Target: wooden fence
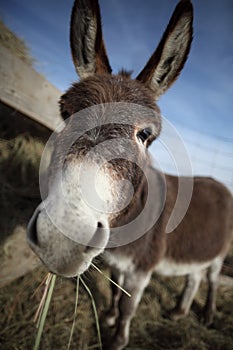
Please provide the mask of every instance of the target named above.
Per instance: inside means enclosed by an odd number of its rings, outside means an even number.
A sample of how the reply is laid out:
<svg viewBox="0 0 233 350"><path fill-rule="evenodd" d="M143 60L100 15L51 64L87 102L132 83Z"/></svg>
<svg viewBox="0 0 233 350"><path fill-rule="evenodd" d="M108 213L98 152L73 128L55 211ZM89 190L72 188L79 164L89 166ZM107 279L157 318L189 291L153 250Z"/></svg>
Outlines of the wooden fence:
<svg viewBox="0 0 233 350"><path fill-rule="evenodd" d="M59 112L58 102L61 92L44 78L41 74L37 73L33 68L27 65L4 47L0 45L0 104L2 103L12 110L20 112L18 116L25 116L53 131L56 127L62 123L62 119ZM18 226L1 245L1 255L0 268L0 287L1 287L32 270L40 263L38 258L33 254L26 241L26 233L24 227Z"/></svg>
<svg viewBox="0 0 233 350"><path fill-rule="evenodd" d="M59 97L61 96L61 91L59 90L46 80L42 75L38 73L32 68L24 63L23 61L16 57L4 47L0 45L0 101L30 118L52 130L54 130L62 121L59 111L58 104Z"/></svg>

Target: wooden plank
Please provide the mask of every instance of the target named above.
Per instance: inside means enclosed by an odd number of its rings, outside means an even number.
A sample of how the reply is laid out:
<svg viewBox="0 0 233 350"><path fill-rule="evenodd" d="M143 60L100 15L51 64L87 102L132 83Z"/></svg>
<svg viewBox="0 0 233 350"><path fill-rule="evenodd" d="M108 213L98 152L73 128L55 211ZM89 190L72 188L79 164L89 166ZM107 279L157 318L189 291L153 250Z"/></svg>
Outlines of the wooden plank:
<svg viewBox="0 0 233 350"><path fill-rule="evenodd" d="M17 57L14 56L9 50L2 46L0 46L0 100L11 107L45 126L50 129L53 130L63 122L59 111L58 101L62 93L44 78L41 74L37 73L34 69L28 66Z"/></svg>

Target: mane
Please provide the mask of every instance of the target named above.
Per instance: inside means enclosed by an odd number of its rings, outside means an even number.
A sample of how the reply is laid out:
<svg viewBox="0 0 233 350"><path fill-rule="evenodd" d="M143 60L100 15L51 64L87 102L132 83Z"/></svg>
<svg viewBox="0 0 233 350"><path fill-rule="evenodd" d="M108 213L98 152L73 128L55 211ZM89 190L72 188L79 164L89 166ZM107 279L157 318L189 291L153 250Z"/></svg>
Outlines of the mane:
<svg viewBox="0 0 233 350"><path fill-rule="evenodd" d="M131 78L131 76L133 72L133 70L127 70L123 68L117 73L120 75L125 78Z"/></svg>

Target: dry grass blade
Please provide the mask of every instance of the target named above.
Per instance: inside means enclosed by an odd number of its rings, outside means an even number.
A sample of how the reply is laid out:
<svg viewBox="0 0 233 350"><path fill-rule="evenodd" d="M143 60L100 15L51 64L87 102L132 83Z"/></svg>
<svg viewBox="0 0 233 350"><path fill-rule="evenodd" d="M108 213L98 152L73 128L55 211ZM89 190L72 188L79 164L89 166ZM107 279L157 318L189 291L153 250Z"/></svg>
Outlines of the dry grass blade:
<svg viewBox="0 0 233 350"><path fill-rule="evenodd" d="M112 283L115 285L121 290L128 296L131 297L131 294L129 293L122 287L114 281L108 276L101 271L95 264L91 263L92 266L107 279Z"/></svg>
<svg viewBox="0 0 233 350"><path fill-rule="evenodd" d="M72 327L70 333L69 341L68 343L67 350L71 349L70 348L73 336L75 324L76 322L77 309L78 301L79 285L79 278L80 280L79 276L77 276L76 293L75 306L74 313L74 317Z"/></svg>
<svg viewBox="0 0 233 350"><path fill-rule="evenodd" d="M37 328L38 328L42 312L46 299L47 295L51 280L52 276L52 274L50 273L48 273L40 284L36 290L33 294L33 296L37 293L38 289L44 284L45 284L45 286L44 290L40 303L38 307L35 315L33 320L36 324Z"/></svg>
<svg viewBox="0 0 233 350"><path fill-rule="evenodd" d="M37 293L41 287L41 286L45 284L46 286L47 284L47 280L50 276L52 274L48 273L47 273L39 285L33 293L31 297L32 300ZM34 322L36 322L35 319Z"/></svg>
<svg viewBox="0 0 233 350"><path fill-rule="evenodd" d="M97 311L94 299L92 294L90 290L82 278L80 276L80 281L81 281L84 287L89 295L91 299L93 309L95 317L97 331L99 344L99 348L102 350L102 343L100 329L98 317Z"/></svg>
<svg viewBox="0 0 233 350"><path fill-rule="evenodd" d="M49 273L47 278L46 280L46 284L45 291L42 298L43 300L44 301L40 303L36 316L38 317L39 315L39 319L37 322L38 329L34 347L33 350L38 350L39 348L40 343L42 334L44 327L45 321L49 307L54 287L56 279L56 275L54 274Z"/></svg>

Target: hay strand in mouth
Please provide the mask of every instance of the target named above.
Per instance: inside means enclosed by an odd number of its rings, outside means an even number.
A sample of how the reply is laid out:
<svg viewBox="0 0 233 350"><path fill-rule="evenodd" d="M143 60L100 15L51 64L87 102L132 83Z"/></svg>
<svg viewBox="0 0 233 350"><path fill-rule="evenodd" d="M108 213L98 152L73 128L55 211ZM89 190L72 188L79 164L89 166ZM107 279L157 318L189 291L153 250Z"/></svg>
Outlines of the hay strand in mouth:
<svg viewBox="0 0 233 350"><path fill-rule="evenodd" d="M49 273L47 273L39 285L33 293L31 297L30 297L32 300L42 286L43 285L45 284L46 286L48 283L48 278L51 278L51 274ZM36 322L35 320L35 316L34 318L34 322Z"/></svg>
<svg viewBox="0 0 233 350"><path fill-rule="evenodd" d="M67 348L67 350L70 350L70 348L73 336L75 324L76 322L77 311L78 301L79 286L79 282L80 278L78 274L77 278L76 289L75 307L74 310L74 314L73 323L71 328L69 340Z"/></svg>
<svg viewBox="0 0 233 350"><path fill-rule="evenodd" d="M37 332L35 343L33 350L38 350L39 348L40 343L43 330L47 314L51 300L52 295L55 284L56 279L56 275L51 273L48 273L45 284L46 284L43 296L39 305L38 309L34 318L34 321L37 322L38 331Z"/></svg>
<svg viewBox="0 0 233 350"><path fill-rule="evenodd" d="M100 350L102 350L102 343L100 329L98 316L96 307L94 299L92 294L89 288L81 277L80 276L80 281L81 281L84 287L89 295L91 299L93 309L95 318L97 331L99 346Z"/></svg>
<svg viewBox="0 0 233 350"><path fill-rule="evenodd" d="M91 263L92 266L100 273L108 280L115 285L127 295L127 296L131 297L131 294L129 293L122 287L114 281L108 276L101 271L94 263Z"/></svg>
<svg viewBox="0 0 233 350"><path fill-rule="evenodd" d="M48 273L42 281L38 287L33 294L32 297L37 293L40 287L44 284L45 284L45 286L43 294L38 307L35 315L33 320L36 325L37 329L38 328L42 312L46 299L48 292L49 286L51 281L52 275L51 273Z"/></svg>

